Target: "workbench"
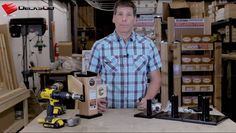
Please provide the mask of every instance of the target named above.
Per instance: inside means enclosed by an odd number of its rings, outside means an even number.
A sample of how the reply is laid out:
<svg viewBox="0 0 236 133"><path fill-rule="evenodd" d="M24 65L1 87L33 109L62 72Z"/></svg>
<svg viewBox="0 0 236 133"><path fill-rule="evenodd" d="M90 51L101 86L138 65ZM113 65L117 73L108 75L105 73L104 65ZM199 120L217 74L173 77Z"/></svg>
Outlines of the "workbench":
<svg viewBox="0 0 236 133"><path fill-rule="evenodd" d="M81 119L80 124L74 127L65 127L58 129L54 129L44 128L43 125L39 124L37 121L38 118L44 118L46 114L46 111L44 111L32 121L22 130L20 131L21 133L32 132L30 133L37 132L48 132L46 133L53 132L109 132L236 132L236 123L229 119L227 119L221 123L216 126L210 125L197 124L184 122L175 121L152 118L154 119L137 118L132 116L136 113L138 113L137 109L108 109L107 112L103 113L103 116L91 119ZM60 117L65 118L72 118L80 111L72 110L67 110L66 114ZM213 109L210 114L222 115L221 113Z"/></svg>

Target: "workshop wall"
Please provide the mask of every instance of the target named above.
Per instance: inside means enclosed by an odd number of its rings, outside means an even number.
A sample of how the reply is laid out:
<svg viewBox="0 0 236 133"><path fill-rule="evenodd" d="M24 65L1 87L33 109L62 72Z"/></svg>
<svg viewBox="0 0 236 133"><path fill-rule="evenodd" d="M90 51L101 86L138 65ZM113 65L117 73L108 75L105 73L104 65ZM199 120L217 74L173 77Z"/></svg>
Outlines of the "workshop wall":
<svg viewBox="0 0 236 133"><path fill-rule="evenodd" d="M48 11L46 10L17 10L9 15L8 16L4 10L3 11L2 5L7 3L8 2L13 2L17 7L19 6L32 7L39 7L48 6L48 1L40 0L42 1L29 0L26 0L22 1L0 1L0 24L9 24L10 19L13 18L23 18L38 17L42 17L46 19L47 26L48 24ZM63 3L61 3L57 1L53 1L53 6L54 8L53 13L53 17L55 24L55 42L64 41L70 40L71 36L70 26L70 11L69 6ZM37 37L35 33L29 33L28 38L27 44L28 50L28 62L32 61L36 66L49 66L50 64L49 43L49 31L47 30L44 35L43 37L43 41L46 46L43 50L41 54L38 53L38 49L33 47L36 43L37 39ZM16 69L17 76L18 82L22 82L23 80L21 72L23 70L22 65L23 64L22 59L22 37L18 38L13 38L11 39L12 43L12 49L14 61Z"/></svg>

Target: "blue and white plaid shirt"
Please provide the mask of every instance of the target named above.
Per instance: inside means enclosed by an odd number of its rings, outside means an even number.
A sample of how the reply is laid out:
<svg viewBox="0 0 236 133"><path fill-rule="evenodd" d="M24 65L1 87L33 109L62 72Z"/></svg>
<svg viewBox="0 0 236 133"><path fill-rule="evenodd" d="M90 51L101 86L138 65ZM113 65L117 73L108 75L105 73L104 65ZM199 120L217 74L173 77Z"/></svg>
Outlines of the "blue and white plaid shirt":
<svg viewBox="0 0 236 133"><path fill-rule="evenodd" d="M95 42L92 49L91 58L88 70L94 72L99 73L101 77L102 83L107 85L107 94L108 108L132 108L136 107L136 102L139 97L143 97L145 95L147 87L147 74L152 71L160 69L161 63L160 56L156 47L153 42L148 38L141 36L134 32L132 32L132 36L126 44L124 43L123 39L119 38L119 37L115 31L113 33L106 37Z"/></svg>

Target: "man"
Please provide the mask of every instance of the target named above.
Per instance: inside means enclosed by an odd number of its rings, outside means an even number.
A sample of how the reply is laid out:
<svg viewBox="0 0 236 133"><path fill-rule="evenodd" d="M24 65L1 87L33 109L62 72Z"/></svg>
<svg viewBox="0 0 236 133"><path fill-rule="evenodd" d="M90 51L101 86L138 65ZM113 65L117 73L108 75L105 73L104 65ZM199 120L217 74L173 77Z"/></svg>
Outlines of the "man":
<svg viewBox="0 0 236 133"><path fill-rule="evenodd" d="M149 39L141 36L134 32L133 30L136 20L136 7L131 0L119 0L115 3L114 8L113 18L112 20L115 25L115 31L111 34L98 41L93 45L91 59L88 70L94 72L98 73L102 81L102 83L107 85L107 99L98 99L98 110L102 112L106 111L106 108L134 108L138 106L141 107L146 107L146 100L154 98L159 90L160 86L160 73L161 63L159 54L157 49L153 42ZM151 79L148 89L147 86L147 74L150 74L150 79ZM140 101L138 100L141 96L142 98Z"/></svg>

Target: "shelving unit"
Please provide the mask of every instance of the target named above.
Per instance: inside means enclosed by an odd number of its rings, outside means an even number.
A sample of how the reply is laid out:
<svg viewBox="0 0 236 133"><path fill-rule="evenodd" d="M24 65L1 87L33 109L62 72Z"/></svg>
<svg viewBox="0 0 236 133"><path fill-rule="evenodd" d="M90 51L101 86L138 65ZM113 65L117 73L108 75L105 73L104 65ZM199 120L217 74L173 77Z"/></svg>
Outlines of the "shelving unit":
<svg viewBox="0 0 236 133"><path fill-rule="evenodd" d="M213 44L211 43L197 43L192 42L188 43L182 43L181 46L181 61L182 79L181 86L182 84L181 97L181 105L195 105L198 103L197 98L198 95L202 95L210 97L210 103L212 103L213 93L212 76L213 68L213 64L212 60L214 60L212 54L213 48ZM204 58L208 59L208 62L203 62ZM205 78L207 80L209 80L207 82L203 82ZM207 76L202 76L202 75L206 75Z"/></svg>
<svg viewBox="0 0 236 133"><path fill-rule="evenodd" d="M221 41L222 39L222 48L223 52L226 52L227 54L226 50L231 50L229 51L236 50L236 44L235 46L236 42L235 33L236 31L234 30L233 29L234 26L236 29L236 19L229 18L229 19L222 20L220 21L214 22L211 24L212 34L219 34L220 36ZM228 41L225 41L225 39L226 37L227 38L226 40Z"/></svg>
<svg viewBox="0 0 236 133"><path fill-rule="evenodd" d="M233 55L235 55L236 47L236 19L230 18L228 19L223 20L211 23L212 35L216 34L220 36L219 38L222 42L222 76L221 74L222 81L222 85L221 83L222 89L222 113L223 113L228 116L233 120L236 121L236 117L235 113L236 109L234 105L234 101L236 100L236 93L235 89L236 85L235 86L236 78L236 72L234 68L236 67L236 63Z"/></svg>
<svg viewBox="0 0 236 133"><path fill-rule="evenodd" d="M179 105L184 106L196 106L198 102L198 95L206 96L210 98L210 103L218 108L221 108L221 103L218 99L221 97L219 93L220 81L219 75L220 73L219 68L220 68L219 50L222 48L220 43L215 44L210 42L210 35L190 35L185 37L193 40L194 37L202 38L206 37L209 38L209 42L201 42L203 41L196 42L192 41L179 43L174 49L174 59L175 57L174 65L174 69L175 73L180 73L174 80L176 85L180 87L176 92L180 96Z"/></svg>

